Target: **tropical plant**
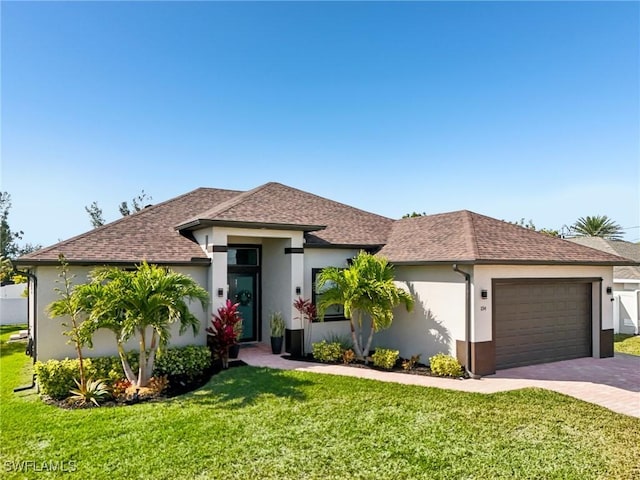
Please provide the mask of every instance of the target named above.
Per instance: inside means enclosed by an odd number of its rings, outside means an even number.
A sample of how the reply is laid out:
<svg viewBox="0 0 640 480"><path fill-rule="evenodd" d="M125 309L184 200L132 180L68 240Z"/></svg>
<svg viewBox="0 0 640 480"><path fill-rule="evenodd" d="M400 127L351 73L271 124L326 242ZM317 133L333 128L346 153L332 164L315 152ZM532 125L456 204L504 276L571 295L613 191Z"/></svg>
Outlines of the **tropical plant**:
<svg viewBox="0 0 640 480"><path fill-rule="evenodd" d="M405 359L402 363L402 367L405 371L409 371L414 369L419 362L421 356L422 355L418 354L410 357L410 359Z"/></svg>
<svg viewBox="0 0 640 480"><path fill-rule="evenodd" d="M279 312L273 312L270 317L270 328L272 337L281 337L284 335L285 327L285 323L282 314Z"/></svg>
<svg viewBox="0 0 640 480"><path fill-rule="evenodd" d="M192 301L199 301L204 309L208 302L208 293L190 277L165 268L143 262L133 271L126 271L115 267L94 269L91 274L92 281L77 288L78 301L89 315L82 327L82 336L90 345L94 331L103 328L111 330L115 335L118 352L126 378L136 387L143 387L147 385L152 375L156 354L166 347L170 338L172 324L179 324L179 334L183 335L189 327L196 335L200 323L187 304ZM133 337L137 337L139 346L139 366L137 375L131 368L124 347L125 342Z"/></svg>
<svg viewBox="0 0 640 480"><path fill-rule="evenodd" d="M440 376L460 377L464 373L461 365L455 357L441 353L429 358L431 372L435 375Z"/></svg>
<svg viewBox="0 0 640 480"><path fill-rule="evenodd" d="M216 313L212 315L211 325L206 330L210 339L210 344L215 354L222 362L222 368L228 368L229 348L238 344L238 327L237 325L241 323L242 319L241 313L238 311L239 303L233 303L228 298L225 305L219 308Z"/></svg>
<svg viewBox="0 0 640 480"><path fill-rule="evenodd" d="M299 317L295 317L300 319L304 330L305 343L304 348L304 354L308 353L311 348L312 325L317 316L317 311L316 306L312 303L310 299L304 299L300 297L292 303L294 307L299 313Z"/></svg>
<svg viewBox="0 0 640 480"><path fill-rule="evenodd" d="M345 317L349 319L354 351L357 357L365 361L375 332L388 328L393 322L393 309L402 303L408 311L412 310L414 301L412 295L395 285L393 268L384 257L377 257L362 251L353 259L352 265L345 269L331 267L323 269L317 278L318 288L329 287L324 291L318 306L321 318L327 308L333 305L343 305ZM363 318L366 314L370 320L370 327L366 343L363 343Z"/></svg>
<svg viewBox="0 0 640 480"><path fill-rule="evenodd" d="M69 273L69 266L63 254L60 254L58 258L60 263L57 283L61 286L54 289L60 298L47 306L47 312L52 318L61 317L68 317L70 322L62 322L62 326L67 329L62 333L69 338L68 343L73 344L75 349L79 364L79 382L78 386L80 390L84 390L87 386L87 382L84 365L83 346L87 343L87 339L83 334L81 329L85 316L85 311L79 296L76 292L78 287L74 286L73 282L75 275Z"/></svg>
<svg viewBox="0 0 640 480"><path fill-rule="evenodd" d="M599 237L614 240L620 240L623 236L623 228L612 219L605 215L597 215L595 216L591 216L581 217L572 225L571 230L574 236L578 236Z"/></svg>
<svg viewBox="0 0 640 480"><path fill-rule="evenodd" d="M391 370L395 365L399 356L399 351L390 349L381 348L377 348L372 356L373 364L378 367L383 368L387 370Z"/></svg>
<svg viewBox="0 0 640 480"><path fill-rule="evenodd" d="M72 394L70 398L72 400L78 401L82 405L91 402L98 406L99 406L99 401L103 400L111 395L111 392L107 384L104 380L89 380L86 385L82 385L76 379L75 381L77 388L70 391Z"/></svg>

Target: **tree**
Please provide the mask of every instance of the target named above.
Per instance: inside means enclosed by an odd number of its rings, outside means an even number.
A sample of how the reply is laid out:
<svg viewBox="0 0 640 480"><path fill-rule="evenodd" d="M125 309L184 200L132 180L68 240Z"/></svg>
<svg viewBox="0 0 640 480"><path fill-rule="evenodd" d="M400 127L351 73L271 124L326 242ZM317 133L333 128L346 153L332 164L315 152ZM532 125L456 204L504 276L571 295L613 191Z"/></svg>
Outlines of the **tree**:
<svg viewBox="0 0 640 480"><path fill-rule="evenodd" d="M126 377L135 387L143 387L147 385L152 375L156 354L166 347L171 335L170 329L172 324L178 323L180 336L190 327L195 335L199 329L199 320L190 312L188 304L192 301L199 301L204 309L208 303L208 293L190 277L161 267L144 262L133 271L127 271L114 267L104 267L93 270L91 274L91 282L78 288L79 301L83 308L89 315L83 326L83 336L90 344L94 331L103 328L109 329L115 334L117 347ZM139 369L137 375L130 367L123 345L132 337L137 337L139 345Z"/></svg>
<svg viewBox="0 0 640 480"><path fill-rule="evenodd" d="M69 343L73 344L75 348L79 363L79 369L80 379L78 383L80 390L85 390L87 385L84 367L84 359L82 349L86 342L83 336L81 328L84 317L84 310L79 297L73 284L73 280L76 276L69 273L68 263L65 259L64 255L60 253L59 257L60 267L59 280L57 281L61 286L61 288L56 287L55 290L58 294L60 298L47 306L47 311L52 318L61 317L69 317L70 323L63 322L62 325L68 329L63 334L69 337Z"/></svg>
<svg viewBox="0 0 640 480"><path fill-rule="evenodd" d="M0 192L0 256L12 259L18 257L20 254L20 249L16 241L22 239L23 231L12 231L8 222L9 211L12 205L11 200L11 195L7 192Z"/></svg>
<svg viewBox="0 0 640 480"><path fill-rule="evenodd" d="M327 308L333 305L343 305L345 317L349 319L352 339L356 356L365 360L371 345L374 333L389 327L393 320L393 309L402 303L408 311L412 310L414 301L412 295L395 285L393 268L384 257L376 257L362 251L354 259L350 267L343 269L329 267L322 270L317 279L318 287L322 289L328 287L322 294L318 307L320 317L322 317ZM366 344L363 344L363 315L368 315L370 322L370 328Z"/></svg>
<svg viewBox="0 0 640 480"><path fill-rule="evenodd" d="M90 217L90 221L93 227L96 228L104 225L105 221L103 215L103 211L95 200L90 206L85 206L86 211Z"/></svg>
<svg viewBox="0 0 640 480"><path fill-rule="evenodd" d="M582 236L595 237L599 237L614 240L620 240L623 236L623 230L621 226L607 216L605 215L598 215L592 216L581 217L572 225L571 230L573 232L573 236L584 237Z"/></svg>
<svg viewBox="0 0 640 480"><path fill-rule="evenodd" d="M408 213L403 215L402 218L412 218L425 216L427 215L425 211L421 213L413 211L412 213Z"/></svg>
<svg viewBox="0 0 640 480"><path fill-rule="evenodd" d="M140 195L133 198L130 205L125 201L120 203L119 210L122 216L127 216L133 213L137 212L141 210L147 206L146 204L152 200L152 197L148 195L142 190Z"/></svg>
<svg viewBox="0 0 640 480"><path fill-rule="evenodd" d="M553 237L559 237L561 233L557 230L544 228L538 229L535 225L531 219L525 222L524 217L519 220L515 222L509 221L508 223L522 227L526 229L534 231Z"/></svg>

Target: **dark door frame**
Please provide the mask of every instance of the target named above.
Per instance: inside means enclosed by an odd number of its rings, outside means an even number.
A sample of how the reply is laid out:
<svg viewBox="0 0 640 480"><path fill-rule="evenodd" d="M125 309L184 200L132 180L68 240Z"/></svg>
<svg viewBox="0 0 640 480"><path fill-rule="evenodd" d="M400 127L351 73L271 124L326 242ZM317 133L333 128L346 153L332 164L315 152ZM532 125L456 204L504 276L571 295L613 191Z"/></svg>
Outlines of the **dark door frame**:
<svg viewBox="0 0 640 480"><path fill-rule="evenodd" d="M228 282L229 274L253 274L253 280L255 293L254 304L254 335L250 338L242 340L243 342L262 341L262 317L261 313L262 289L261 275L262 259L262 246L259 244L229 244L227 248L254 248L258 250L258 266L240 265L231 265L227 264L227 284Z"/></svg>

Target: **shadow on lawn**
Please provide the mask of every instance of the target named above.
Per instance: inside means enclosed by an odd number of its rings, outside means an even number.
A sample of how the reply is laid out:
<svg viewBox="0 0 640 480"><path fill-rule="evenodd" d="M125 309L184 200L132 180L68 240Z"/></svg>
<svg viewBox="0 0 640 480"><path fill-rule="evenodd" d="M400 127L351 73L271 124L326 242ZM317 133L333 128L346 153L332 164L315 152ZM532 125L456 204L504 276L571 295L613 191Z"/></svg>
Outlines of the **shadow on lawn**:
<svg viewBox="0 0 640 480"><path fill-rule="evenodd" d="M307 397L303 387L313 385L311 381L295 378L283 371L266 368L243 366L224 371L216 375L203 387L189 395L190 402L205 405L210 405L224 403L226 408L242 408L253 404L264 396L272 396L304 401Z"/></svg>

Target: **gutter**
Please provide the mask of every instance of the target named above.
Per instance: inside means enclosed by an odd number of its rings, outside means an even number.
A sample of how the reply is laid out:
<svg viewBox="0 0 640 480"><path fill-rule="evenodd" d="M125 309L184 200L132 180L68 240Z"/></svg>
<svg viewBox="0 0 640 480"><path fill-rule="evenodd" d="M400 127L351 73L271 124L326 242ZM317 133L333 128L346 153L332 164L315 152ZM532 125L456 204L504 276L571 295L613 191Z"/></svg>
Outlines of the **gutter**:
<svg viewBox="0 0 640 480"><path fill-rule="evenodd" d="M459 269L457 264L453 264L453 270L465 277L465 341L466 347L465 364L466 362L465 368L469 376L474 379L480 379L481 377L472 372L474 370L471 366L472 361L471 348L471 290L470 286L471 278L471 274Z"/></svg>
<svg viewBox="0 0 640 480"><path fill-rule="evenodd" d="M33 365L35 365L37 355L36 342L37 318L37 276L29 271L20 271L14 266L13 271L17 274L23 275L29 278L33 283L33 330L29 324L29 337L27 349L25 353L31 356ZM30 385L18 387L13 389L13 393L32 389L36 386L35 378L36 378L35 372L32 376L32 381ZM29 309L30 302L27 303Z"/></svg>

